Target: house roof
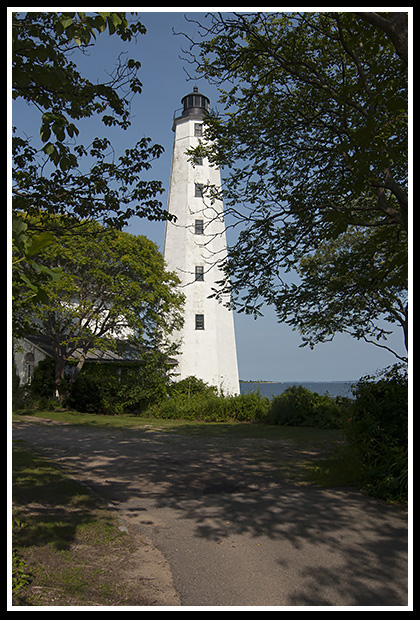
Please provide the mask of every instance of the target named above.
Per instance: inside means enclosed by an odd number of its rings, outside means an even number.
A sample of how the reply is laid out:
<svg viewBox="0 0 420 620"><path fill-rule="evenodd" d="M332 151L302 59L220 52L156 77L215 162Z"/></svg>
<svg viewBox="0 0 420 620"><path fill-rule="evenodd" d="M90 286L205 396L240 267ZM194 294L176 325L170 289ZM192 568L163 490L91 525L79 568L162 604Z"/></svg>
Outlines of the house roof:
<svg viewBox="0 0 420 620"><path fill-rule="evenodd" d="M112 362L128 363L126 362L138 363L142 363L141 349L132 345L126 341L119 341L116 350L107 349L103 350L95 348L89 350L86 356L86 361L107 363ZM40 350L49 357L53 357L54 352L50 337L38 334L27 336L24 339ZM82 349L76 349L75 352L68 357L68 361L78 361Z"/></svg>

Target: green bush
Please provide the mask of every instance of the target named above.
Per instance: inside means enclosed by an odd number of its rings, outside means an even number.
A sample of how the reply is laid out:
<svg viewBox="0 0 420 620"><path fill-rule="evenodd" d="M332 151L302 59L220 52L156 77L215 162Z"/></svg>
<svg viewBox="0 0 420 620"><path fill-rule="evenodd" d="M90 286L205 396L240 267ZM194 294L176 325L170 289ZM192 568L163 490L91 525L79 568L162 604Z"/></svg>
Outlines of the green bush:
<svg viewBox="0 0 420 620"><path fill-rule="evenodd" d="M166 400L155 404L148 408L146 414L156 418L176 419L193 420L211 422L260 422L264 421L269 409L269 400L255 393L232 396L216 395L212 390L205 393L197 393L189 396L178 392Z"/></svg>
<svg viewBox="0 0 420 620"><path fill-rule="evenodd" d="M270 400L266 397L261 396L259 392L251 392L247 394L241 394L234 397L227 397L230 401L231 409L233 413L233 417L236 421L251 422L265 422L270 408Z"/></svg>
<svg viewBox="0 0 420 620"><path fill-rule="evenodd" d="M27 399L25 386L20 386L20 380L14 363L13 361L12 374L12 406L13 410L18 410L24 408Z"/></svg>
<svg viewBox="0 0 420 620"><path fill-rule="evenodd" d="M66 381L67 394L64 402L64 406L86 413L101 413L108 414L139 413L143 411L151 404L166 398L167 394L168 377L166 359L161 353L148 351L143 357L141 364L123 363L109 364L86 362L81 372L75 381L71 385L70 378L73 363L69 363L66 369L67 383ZM54 408L59 405L59 401L55 398L55 361L48 358L38 363L34 370L31 385L25 389L25 399L15 397L17 403L36 408ZM20 392L24 391L19 387Z"/></svg>
<svg viewBox="0 0 420 620"><path fill-rule="evenodd" d="M46 358L38 363L34 369L30 385L24 385L19 387L17 394L13 395L14 400L13 405L14 409L33 409L37 410L48 409L53 410L59 407L59 402L55 395L55 383L54 379L55 365L52 359Z"/></svg>
<svg viewBox="0 0 420 620"><path fill-rule="evenodd" d="M302 386L291 386L285 390L282 394L273 398L267 420L268 423L287 426L301 426L325 429L334 429L341 428L344 415L351 405L350 399L342 397L332 397L328 394L320 395L307 389Z"/></svg>
<svg viewBox="0 0 420 620"><path fill-rule="evenodd" d="M55 383L54 378L55 368L55 364L53 360L49 358L46 358L42 360L35 366L31 380L30 391L32 396L39 397L52 398L55 393Z"/></svg>
<svg viewBox="0 0 420 620"><path fill-rule="evenodd" d="M145 410L149 405L159 401L166 397L166 377L156 369L153 373L146 372L144 366L91 364L85 365L82 372L71 387L67 398L66 405L80 412L95 413L102 413L112 415L127 413L139 413Z"/></svg>
<svg viewBox="0 0 420 620"><path fill-rule="evenodd" d="M66 402L66 406L81 412L88 413L97 413L104 412L104 404L103 400L106 395L105 393L107 384L112 383L112 379L107 381L106 377L87 372L79 375L74 383L71 387Z"/></svg>
<svg viewBox="0 0 420 620"><path fill-rule="evenodd" d="M181 395L189 397L199 394L203 395L206 394L217 394L217 387L209 385L202 380L194 376L191 376L181 380L170 384L168 391L169 396L174 396Z"/></svg>
<svg viewBox="0 0 420 620"><path fill-rule="evenodd" d="M396 365L382 373L377 377L363 377L354 388L355 399L350 416L345 426L345 434L349 445L358 451L362 467L362 487L368 493L384 499L396 501L406 501L408 485L408 383L406 371L403 367Z"/></svg>

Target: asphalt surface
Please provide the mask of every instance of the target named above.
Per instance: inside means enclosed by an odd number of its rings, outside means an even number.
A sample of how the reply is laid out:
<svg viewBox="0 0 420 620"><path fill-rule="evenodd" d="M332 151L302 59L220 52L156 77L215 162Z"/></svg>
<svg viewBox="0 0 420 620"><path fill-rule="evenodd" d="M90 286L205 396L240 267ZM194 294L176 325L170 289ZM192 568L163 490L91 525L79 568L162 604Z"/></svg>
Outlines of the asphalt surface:
<svg viewBox="0 0 420 620"><path fill-rule="evenodd" d="M403 511L351 489L324 489L287 483L277 465L280 451L283 458L300 458L295 447L276 441L247 439L231 441L225 438L197 438L154 431L91 429L77 426L18 422L13 429L13 438L22 440L42 450L115 506L126 523L141 533L161 551L169 564L178 599L182 607L326 607L404 607L408 605L407 514Z"/></svg>

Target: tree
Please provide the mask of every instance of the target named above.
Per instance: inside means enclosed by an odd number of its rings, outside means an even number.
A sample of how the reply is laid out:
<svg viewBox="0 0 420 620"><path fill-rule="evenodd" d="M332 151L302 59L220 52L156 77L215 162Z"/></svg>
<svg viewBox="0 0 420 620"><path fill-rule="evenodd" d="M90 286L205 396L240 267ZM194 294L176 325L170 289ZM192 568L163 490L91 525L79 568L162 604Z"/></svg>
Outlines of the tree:
<svg viewBox="0 0 420 620"><path fill-rule="evenodd" d="M92 45L98 35L105 32L128 42L147 31L138 19L130 22L126 13L91 13L26 12L12 14L12 95L14 100L22 99L40 112L39 131L42 147L38 149L15 127L13 131L13 168L12 191L14 219L12 234L16 260L29 262L36 273L37 265L33 254L28 254L27 222L22 221L22 214L36 215L40 211L56 214L74 214L78 219L93 218L108 226L121 229L133 215L154 220L167 219L167 212L158 198L164 190L160 181L142 179L142 173L151 168L152 161L161 155L164 149L145 136L119 156L115 153L109 138L98 136L89 144L80 143L77 120L99 115L105 127L119 127L125 131L130 125L130 104L133 96L141 92L141 83L137 76L140 66L139 60L119 58L115 69L108 81L95 83L85 78L74 61ZM45 230L43 241L48 242ZM35 276L27 273L26 278Z"/></svg>
<svg viewBox="0 0 420 620"><path fill-rule="evenodd" d="M395 12L387 13L365 12L357 12L355 15L381 30L388 35L394 46L396 52L401 59L408 65L408 40L407 17L407 13Z"/></svg>
<svg viewBox="0 0 420 620"><path fill-rule="evenodd" d="M120 63L108 83L93 83L81 76L76 64L69 59L77 49L82 53L91 46L97 35L108 30L109 35L116 35L128 41L139 33L144 34L146 30L139 20L130 24L125 13L100 13L87 15L86 13L29 12L25 13L12 13L12 99L22 98L41 112L40 136L45 145L42 151L63 170L77 165L77 158L65 140L78 135L79 131L73 120L89 117L95 114L103 114L102 121L107 126L117 125L125 129L129 126L130 100L134 94L141 92L141 83L136 75L141 63L132 59Z"/></svg>
<svg viewBox="0 0 420 620"><path fill-rule="evenodd" d="M339 254L338 245L343 244L343 255L348 254L348 230L380 231L381 248L387 245L386 260L389 273L402 260L407 263L408 200L407 195L407 70L403 47L404 33L407 29L407 15L338 13L258 13L211 13L205 23L198 24L198 40L190 39L189 58L197 74L218 85L223 112L212 111L206 121L205 140L190 154L205 156L227 171L223 191L227 212L243 226L230 255L222 288L230 286L238 309L258 315L263 302L273 303L282 319L306 296L304 288L328 290L331 272L327 269L317 271L314 267L331 242ZM395 269L393 291L406 288L407 269ZM383 287L375 275L374 261L368 268L371 280L378 284L377 294L370 290L375 298L375 315ZM335 332L348 329L348 316L343 308L341 319L335 314ZM304 282L296 277L294 287L286 282L288 271L304 271ZM301 311L300 324L304 328L306 315L308 331L316 330L311 314ZM345 290L337 287L335 292L338 296ZM213 188L207 187L207 194L212 197Z"/></svg>
<svg viewBox="0 0 420 620"><path fill-rule="evenodd" d="M157 351L168 356L172 353L165 343L165 337L182 324L181 308L183 297L176 289L178 282L176 275L165 271L163 258L156 245L145 237L101 228L97 223L85 222L83 234L76 234L73 227L67 235L68 225L67 218L54 218L57 232L55 243L44 249L39 258L40 263L50 269L60 267L63 273L59 279L53 280L40 273L47 295L47 300L29 306L17 303L16 317L30 313L32 332L48 335L54 351L56 388L63 399L66 387L64 367L71 356L77 362L67 380L72 385L81 371L90 350L114 349L123 341L136 348L138 352Z"/></svg>
<svg viewBox="0 0 420 620"><path fill-rule="evenodd" d="M331 240L320 245L316 252L302 259L298 268L300 285L291 284L280 291L274 301L279 321L287 323L300 331L304 346L308 345L312 348L318 343L332 340L336 332L347 333L354 337L388 350L401 360L407 360L384 343L391 332L389 326L398 325L403 331L406 348L408 336L408 308L406 287L402 283L406 283L406 248L391 248L381 229L349 229L336 240Z"/></svg>

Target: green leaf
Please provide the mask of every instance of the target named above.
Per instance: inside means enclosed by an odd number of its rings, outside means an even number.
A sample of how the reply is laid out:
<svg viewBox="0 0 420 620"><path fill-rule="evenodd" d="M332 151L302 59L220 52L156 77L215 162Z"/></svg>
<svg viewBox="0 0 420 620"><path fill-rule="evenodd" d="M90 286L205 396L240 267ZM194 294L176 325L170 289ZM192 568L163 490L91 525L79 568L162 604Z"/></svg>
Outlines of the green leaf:
<svg viewBox="0 0 420 620"><path fill-rule="evenodd" d="M64 124L64 119L61 119L53 123L52 128L53 131L60 142L64 141L65 137Z"/></svg>
<svg viewBox="0 0 420 620"><path fill-rule="evenodd" d="M42 142L47 142L50 138L51 134L51 130L49 126L47 125L42 125L41 128L40 133L40 137Z"/></svg>
<svg viewBox="0 0 420 620"><path fill-rule="evenodd" d="M25 274L20 273L19 276L21 280L26 283L28 287L36 293L38 292L38 287L31 282L27 277Z"/></svg>
<svg viewBox="0 0 420 620"><path fill-rule="evenodd" d="M63 272L61 268L57 267L48 267L44 265L42 265L38 263L32 262L32 266L36 272L40 273L44 273L50 277L55 282L56 282L60 279L63 274Z"/></svg>
<svg viewBox="0 0 420 620"><path fill-rule="evenodd" d="M55 145L52 143L50 142L44 146L42 150L44 151L44 153L50 156L52 156L56 151Z"/></svg>
<svg viewBox="0 0 420 620"><path fill-rule="evenodd" d="M68 158L66 157L62 157L60 160L59 165L61 170L64 172L70 168L71 166L71 164Z"/></svg>
<svg viewBox="0 0 420 620"><path fill-rule="evenodd" d="M25 88L28 87L31 82L31 76L29 72L14 68L13 73L13 80L16 85L21 88Z"/></svg>
<svg viewBox="0 0 420 620"><path fill-rule="evenodd" d="M43 249L49 246L53 243L55 238L52 232L43 232L42 234L36 235L32 238L31 243L27 251L27 256L29 257L33 256L38 253Z"/></svg>
<svg viewBox="0 0 420 620"><path fill-rule="evenodd" d="M23 221L23 219L15 214L13 214L12 219L12 234L17 237L19 236L26 231L28 227L27 223Z"/></svg>
<svg viewBox="0 0 420 620"><path fill-rule="evenodd" d="M67 28L73 23L73 17L68 14L65 14L65 13L60 16L59 16L56 28L62 32Z"/></svg>

